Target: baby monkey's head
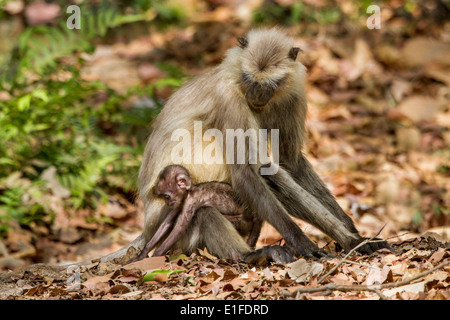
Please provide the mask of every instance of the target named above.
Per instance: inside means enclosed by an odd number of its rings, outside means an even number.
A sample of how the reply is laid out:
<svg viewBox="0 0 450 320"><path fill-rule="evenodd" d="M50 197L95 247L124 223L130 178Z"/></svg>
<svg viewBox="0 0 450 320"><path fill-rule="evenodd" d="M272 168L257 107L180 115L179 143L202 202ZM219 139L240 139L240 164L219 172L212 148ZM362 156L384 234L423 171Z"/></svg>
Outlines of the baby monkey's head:
<svg viewBox="0 0 450 320"><path fill-rule="evenodd" d="M170 207L175 208L181 207L188 192L192 185L189 173L184 167L177 165L170 165L163 169L160 174L158 180L154 189L154 193L156 197L164 198L166 205Z"/></svg>

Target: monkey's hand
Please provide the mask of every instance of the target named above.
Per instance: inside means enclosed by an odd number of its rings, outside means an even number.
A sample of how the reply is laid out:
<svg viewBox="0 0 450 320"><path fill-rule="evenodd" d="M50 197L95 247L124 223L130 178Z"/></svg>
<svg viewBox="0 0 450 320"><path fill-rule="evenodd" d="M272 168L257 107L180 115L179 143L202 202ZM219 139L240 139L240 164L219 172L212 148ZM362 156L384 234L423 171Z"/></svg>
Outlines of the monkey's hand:
<svg viewBox="0 0 450 320"><path fill-rule="evenodd" d="M283 263L288 263L294 261L294 253L290 247L277 245L275 246L267 246L243 255L242 259L247 263L261 265L266 265L269 261L273 261Z"/></svg>
<svg viewBox="0 0 450 320"><path fill-rule="evenodd" d="M320 248L305 236L299 241L301 243L297 246L296 246L294 250L297 256L301 256L307 258L312 258L316 259L325 258L333 258L333 256L322 249Z"/></svg>
<svg viewBox="0 0 450 320"><path fill-rule="evenodd" d="M357 251L362 254L369 255L380 249L389 249L387 250L393 251L393 249L388 245L387 241L376 238L372 240L356 249L356 251ZM365 238L361 237L360 239L356 240L352 243L352 248L356 247L358 245L362 242L371 238Z"/></svg>

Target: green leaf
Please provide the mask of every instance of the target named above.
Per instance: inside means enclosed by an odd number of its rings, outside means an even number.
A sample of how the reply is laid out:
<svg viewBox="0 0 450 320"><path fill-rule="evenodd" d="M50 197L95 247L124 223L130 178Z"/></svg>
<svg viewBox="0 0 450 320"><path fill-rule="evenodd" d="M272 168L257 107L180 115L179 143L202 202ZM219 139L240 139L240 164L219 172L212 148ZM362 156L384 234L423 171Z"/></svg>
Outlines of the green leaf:
<svg viewBox="0 0 450 320"><path fill-rule="evenodd" d="M0 165L4 165L8 164L10 165L14 164L14 161L13 161L8 158L3 158L5 157L1 158L0 159Z"/></svg>
<svg viewBox="0 0 450 320"><path fill-rule="evenodd" d="M169 257L169 261L171 261L181 259L187 259L187 256L184 254L176 254L178 255L173 255Z"/></svg>
<svg viewBox="0 0 450 320"><path fill-rule="evenodd" d="M49 99L46 91L42 89L37 89L32 92L32 96L40 99L45 102L48 102Z"/></svg>
<svg viewBox="0 0 450 320"><path fill-rule="evenodd" d="M20 98L19 99L17 103L17 108L19 111L23 111L29 108L31 99L31 95L28 94Z"/></svg>
<svg viewBox="0 0 450 320"><path fill-rule="evenodd" d="M155 281L155 276L158 274L168 274L168 276L169 276L174 273L180 273L186 271L177 269L175 270L155 270L151 272L146 274L143 278L143 281Z"/></svg>

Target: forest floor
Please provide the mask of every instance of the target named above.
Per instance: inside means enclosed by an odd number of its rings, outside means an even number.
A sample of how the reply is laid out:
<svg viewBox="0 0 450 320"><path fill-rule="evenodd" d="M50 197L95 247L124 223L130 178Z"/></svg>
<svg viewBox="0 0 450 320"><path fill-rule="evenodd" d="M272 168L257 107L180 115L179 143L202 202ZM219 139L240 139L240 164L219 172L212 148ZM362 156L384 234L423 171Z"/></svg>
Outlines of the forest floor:
<svg viewBox="0 0 450 320"><path fill-rule="evenodd" d="M333 25L300 24L285 28L303 51L298 58L308 69L306 88L309 108L308 121L309 138L304 152L346 212L352 216L359 231L365 237L379 236L391 244L393 251L383 250L368 256L353 253L348 256L338 250L332 241L316 229L298 220L299 225L318 245L336 256L326 260L301 259L286 265L272 263L265 266L253 266L217 258L202 249L188 257L178 252L170 256L149 258L131 264L95 263L58 271L53 267L105 255L132 241L141 231L143 224L142 205L127 194L111 194L108 202L95 209L68 210L55 195L55 217L51 225L31 224L26 228L12 222L8 233L0 242L0 299L124 299L155 299L188 300L192 299L269 300L301 299L310 300L345 299L450 300L450 60L450 22L437 23L417 8L412 21L398 15L395 3L383 7L383 24L380 30L361 29L361 22L347 21ZM137 37L128 41L98 45L82 72L84 79L100 80L115 90L164 77L164 73L156 68L154 62L162 60L177 64L186 74L195 75L220 62L224 54L250 26L240 23L228 23L235 12L226 4L197 17L187 28L174 28ZM280 236L270 225L264 225L257 247L280 240ZM162 89L158 94L164 98L170 94ZM342 6L354 3L342 0Z"/></svg>
<svg viewBox="0 0 450 320"><path fill-rule="evenodd" d="M251 266L237 262L218 259L202 249L188 257L182 254L166 257L150 257L134 263L124 265L98 262L83 266L71 267L59 272L53 267L43 264L37 264L6 273L0 273L0 299L90 300L109 299L126 300L131 299L160 300L259 300L263 299L274 300L296 299L313 300L342 299L385 300L389 299L402 300L450 300L449 282L450 272L449 242L445 243L434 232L422 236L391 244L395 251L383 250L367 256L339 254L336 258L320 261L301 258L286 265L273 263L266 266Z"/></svg>

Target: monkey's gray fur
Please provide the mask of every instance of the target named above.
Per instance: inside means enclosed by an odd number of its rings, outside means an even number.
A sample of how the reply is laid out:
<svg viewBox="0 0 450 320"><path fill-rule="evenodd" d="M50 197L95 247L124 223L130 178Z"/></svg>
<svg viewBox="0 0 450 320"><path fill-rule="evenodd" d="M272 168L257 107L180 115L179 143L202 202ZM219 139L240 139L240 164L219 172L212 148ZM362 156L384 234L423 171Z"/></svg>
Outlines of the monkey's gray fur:
<svg viewBox="0 0 450 320"><path fill-rule="evenodd" d="M279 148L280 160L278 173L272 176L261 176L259 171L262 164L226 164L225 158L222 164L183 164L190 173L194 183L217 181L230 183L238 199L261 219L273 225L297 255L308 257L327 256L301 230L289 216L292 215L311 223L333 238L347 251L363 241L349 216L342 210L302 153L303 142L306 135L305 120L307 109L304 87L306 72L304 66L295 60L299 50L293 47L293 40L278 29L251 30L246 38L240 39L239 45L228 50L222 63L190 81L173 94L153 124L153 130L148 140L139 174L139 197L143 201L145 210L145 223L143 233L128 246L102 259L107 260L123 256L128 248L133 247L140 251L154 234L170 210L162 200L154 196L151 192L162 169L171 164L171 150L180 142L171 140L172 132L183 127L193 135L194 121L202 121L203 132L214 127L225 133L226 129L279 129L280 144ZM288 253L266 247L255 251L251 249L230 222L214 208L201 208L195 216L187 231L175 245L187 253L204 246L217 257L228 258L238 256L246 261L254 261L263 256L271 256L279 260L290 260L285 257ZM359 248L359 252L368 253L388 246L386 242L367 243Z"/></svg>

